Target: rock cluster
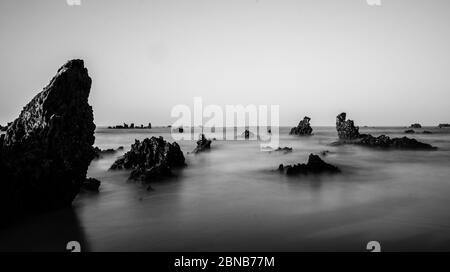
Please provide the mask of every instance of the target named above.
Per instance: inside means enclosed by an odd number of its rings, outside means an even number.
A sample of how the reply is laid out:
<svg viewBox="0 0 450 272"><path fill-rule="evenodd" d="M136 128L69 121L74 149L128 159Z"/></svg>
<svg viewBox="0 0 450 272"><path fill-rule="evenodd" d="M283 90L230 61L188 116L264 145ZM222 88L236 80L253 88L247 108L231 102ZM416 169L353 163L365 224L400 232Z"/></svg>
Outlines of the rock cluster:
<svg viewBox="0 0 450 272"><path fill-rule="evenodd" d="M19 116L8 128L5 135L2 135L0 142L0 171L2 175L2 186L0 192L0 207L10 210L46 210L70 205L85 181L88 167L95 154L93 149L95 124L93 122L93 111L88 101L91 85L91 80L82 60L72 60L63 65L48 85L25 106Z"/></svg>
<svg viewBox="0 0 450 272"><path fill-rule="evenodd" d="M185 166L185 158L179 146L176 142L172 143L167 142L161 137L152 137L151 139L147 138L142 141L136 140L134 144L131 146L131 150L126 153L111 166L111 170L118 170L123 169L132 170L129 178L132 180L151 181L158 178L171 175L173 168Z"/></svg>
<svg viewBox="0 0 450 272"><path fill-rule="evenodd" d="M133 123L129 124L125 123L123 125L109 126L106 128L111 129L151 129L152 127L150 122L147 127L141 124L142 125L135 126L135 124Z"/></svg>
<svg viewBox="0 0 450 272"><path fill-rule="evenodd" d="M387 136L383 135L376 137L369 134L359 134L359 128L354 126L354 122L351 120L346 120L346 113L342 113L337 116L336 127L339 136L340 142L338 143L343 143L356 144L371 147L389 149L399 149L422 150L432 150L436 149L436 148L428 144L417 141L417 140L405 137L399 138L391 138Z"/></svg>
<svg viewBox="0 0 450 272"><path fill-rule="evenodd" d="M407 130L405 130L404 133L407 134L415 134L415 131L411 129Z"/></svg>
<svg viewBox="0 0 450 272"><path fill-rule="evenodd" d="M300 121L297 127L292 128L289 134L292 135L311 135L313 130L310 125L310 122L311 118L305 116L303 120Z"/></svg>
<svg viewBox="0 0 450 272"><path fill-rule="evenodd" d="M322 160L318 155L310 154L307 164L303 164L289 165L285 166L281 164L278 169L280 172L284 172L288 175L297 175L301 174L305 175L310 174L333 173L340 173L340 169L337 167L327 163Z"/></svg>
<svg viewBox="0 0 450 272"><path fill-rule="evenodd" d="M204 134L202 134L201 133L200 138L197 142L197 146L194 150L193 153L199 153L208 150L210 150L212 141L206 138Z"/></svg>
<svg viewBox="0 0 450 272"><path fill-rule="evenodd" d="M450 124L439 124L438 127L441 128L446 128L450 127Z"/></svg>
<svg viewBox="0 0 450 272"><path fill-rule="evenodd" d="M422 128L421 124L417 123L413 124L409 127L411 128L413 128L417 129Z"/></svg>
<svg viewBox="0 0 450 272"><path fill-rule="evenodd" d="M346 140L354 140L359 138L360 136L359 129L360 128L355 126L353 120L346 120L346 113L342 113L337 116L336 121L336 128L338 133L339 139Z"/></svg>

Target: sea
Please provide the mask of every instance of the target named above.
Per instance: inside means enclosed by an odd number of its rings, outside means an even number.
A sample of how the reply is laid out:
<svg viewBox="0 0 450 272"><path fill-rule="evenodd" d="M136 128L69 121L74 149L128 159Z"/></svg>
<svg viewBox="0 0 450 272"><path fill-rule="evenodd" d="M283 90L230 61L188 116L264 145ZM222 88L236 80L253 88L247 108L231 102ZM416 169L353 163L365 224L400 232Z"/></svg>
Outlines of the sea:
<svg viewBox="0 0 450 272"><path fill-rule="evenodd" d="M175 176L148 184L128 180L129 172L108 170L114 161L125 153L135 141L154 136L173 142L173 129L165 127L149 129L117 129L97 128L95 145L102 149L124 147L123 151L94 160L89 167L88 176L102 181L99 193L83 192L78 195L71 208L32 216L0 231L0 250L21 251L65 251L68 241L79 241L82 251L162 251L166 252L209 251L367 251L367 244L371 241L379 242L382 251L431 251L450 250L450 128L425 127L408 136L437 147L436 151L381 150L352 145L331 145L338 139L335 127L313 127L313 136L303 137L289 135L289 127L280 127L280 147L293 147L293 152L267 152L257 140L234 139L213 141L210 152L195 154L191 152L196 146L195 140L177 140L185 155L187 167L173 171ZM337 166L343 171L339 174L312 175L288 177L277 171L279 165L306 163L310 153L318 154L327 162ZM406 127L361 127L360 132L402 138ZM422 134L426 130L433 134Z"/></svg>

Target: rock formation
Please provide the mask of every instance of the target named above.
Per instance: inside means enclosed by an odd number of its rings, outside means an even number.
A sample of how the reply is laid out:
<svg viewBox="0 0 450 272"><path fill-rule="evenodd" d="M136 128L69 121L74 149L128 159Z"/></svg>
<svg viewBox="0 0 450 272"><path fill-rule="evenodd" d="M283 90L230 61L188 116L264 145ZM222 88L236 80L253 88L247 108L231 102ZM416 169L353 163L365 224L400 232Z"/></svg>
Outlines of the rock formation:
<svg viewBox="0 0 450 272"><path fill-rule="evenodd" d="M311 118L305 116L303 120L300 121L297 127L292 128L289 134L292 135L311 135L313 130L310 125L310 122Z"/></svg>
<svg viewBox="0 0 450 272"><path fill-rule="evenodd" d="M194 150L193 153L197 153L202 152L208 150L210 150L210 148L212 141L206 138L204 134L200 134L200 138L197 142L197 146Z"/></svg>
<svg viewBox="0 0 450 272"><path fill-rule="evenodd" d="M346 113L342 113L336 117L336 128L338 132L339 139L348 140L352 140L360 138L359 127L354 126L354 124L353 120L346 120Z"/></svg>
<svg viewBox="0 0 450 272"><path fill-rule="evenodd" d="M411 129L407 130L405 130L404 133L407 134L415 134L415 131Z"/></svg>
<svg viewBox="0 0 450 272"><path fill-rule="evenodd" d="M123 169L132 170L130 177L131 180L151 181L158 178L172 175L172 168L185 166L185 158L179 146L175 141L173 144L167 142L161 137L157 138L153 137L144 139L142 142L138 140L131 146L131 150L122 157L117 160L111 167L111 170L118 170Z"/></svg>
<svg viewBox="0 0 450 272"><path fill-rule="evenodd" d="M285 165L281 164L278 169L280 172L284 172L288 175L297 175L301 174L305 175L310 174L333 173L340 173L340 169L337 167L327 163L322 160L318 155L310 154L307 164L300 164L284 166Z"/></svg>
<svg viewBox="0 0 450 272"><path fill-rule="evenodd" d="M95 126L93 122L93 111L88 101L91 85L91 80L82 60L71 60L61 67L51 82L24 107L20 115L8 128L5 134L0 141L0 171L2 175L2 186L0 192L0 207L10 210L46 210L70 205L85 181L88 167L95 154L93 147Z"/></svg>
<svg viewBox="0 0 450 272"><path fill-rule="evenodd" d="M410 127L410 128L414 128L417 129L422 128L421 124L415 123L416 124L412 124Z"/></svg>
<svg viewBox="0 0 450 272"><path fill-rule="evenodd" d="M450 124L439 124L438 127L441 128L446 128L450 127Z"/></svg>
<svg viewBox="0 0 450 272"><path fill-rule="evenodd" d="M99 159L103 157L105 155L113 155L119 151L123 150L124 149L122 146L116 149L109 149L103 150L97 147L94 148L95 155L94 157L95 159Z"/></svg>
<svg viewBox="0 0 450 272"><path fill-rule="evenodd" d="M351 120L346 120L346 113L342 113L337 116L336 125L340 141L339 140L338 144L356 144L365 146L370 147L388 149L399 149L422 150L435 150L436 148L428 144L419 142L419 141L405 137L399 138L391 138L387 136L383 135L376 137L369 134L359 134L359 128L354 126L354 122Z"/></svg>

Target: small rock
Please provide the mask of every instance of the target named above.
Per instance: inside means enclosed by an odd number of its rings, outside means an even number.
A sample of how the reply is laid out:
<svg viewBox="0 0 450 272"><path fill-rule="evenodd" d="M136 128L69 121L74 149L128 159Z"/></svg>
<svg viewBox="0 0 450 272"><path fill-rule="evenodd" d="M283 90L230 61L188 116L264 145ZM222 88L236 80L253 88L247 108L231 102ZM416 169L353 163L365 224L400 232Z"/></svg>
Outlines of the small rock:
<svg viewBox="0 0 450 272"><path fill-rule="evenodd" d="M418 129L422 128L421 124L417 123L413 124L409 127L412 128Z"/></svg>
<svg viewBox="0 0 450 272"><path fill-rule="evenodd" d="M208 150L210 150L211 145L212 141L206 138L204 134L200 134L200 138L197 142L197 146L194 150L193 153L197 153L202 152Z"/></svg>
<svg viewBox="0 0 450 272"><path fill-rule="evenodd" d="M305 175L310 174L333 173L337 173L341 172L339 168L323 161L318 155L310 154L307 164L303 164L289 165L285 166L281 165L279 166L278 170L282 172L285 171L287 175L297 175L301 174Z"/></svg>
<svg viewBox="0 0 450 272"><path fill-rule="evenodd" d="M415 132L415 131L411 129L409 130L404 131L405 134L414 134Z"/></svg>
<svg viewBox="0 0 450 272"><path fill-rule="evenodd" d="M89 191L98 192L100 187L101 183L100 181L94 178L88 178L83 184L82 188Z"/></svg>

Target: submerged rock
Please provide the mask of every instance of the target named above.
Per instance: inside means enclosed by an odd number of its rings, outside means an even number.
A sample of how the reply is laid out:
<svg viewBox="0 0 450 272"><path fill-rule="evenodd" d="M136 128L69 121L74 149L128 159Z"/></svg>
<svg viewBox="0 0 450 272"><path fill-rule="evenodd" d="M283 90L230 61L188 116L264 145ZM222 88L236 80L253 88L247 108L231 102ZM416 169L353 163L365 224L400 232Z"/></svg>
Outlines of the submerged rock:
<svg viewBox="0 0 450 272"><path fill-rule="evenodd" d="M95 154L93 147L95 126L93 122L93 111L88 101L91 85L91 80L82 60L72 60L63 65L48 85L25 106L19 116L8 128L6 133L1 141L1 152L0 167L2 175L2 186L0 192L1 207L9 209L30 210L40 210L57 208L70 205L86 179L86 175L88 167Z"/></svg>
<svg viewBox="0 0 450 272"><path fill-rule="evenodd" d="M434 134L430 131L423 131L423 134Z"/></svg>
<svg viewBox="0 0 450 272"><path fill-rule="evenodd" d="M411 129L409 130L405 130L404 133L407 134L415 134L415 131Z"/></svg>
<svg viewBox="0 0 450 272"><path fill-rule="evenodd" d="M310 154L307 164L303 164L289 165L285 166L281 164L278 169L280 172L284 172L288 175L297 175L301 174L305 175L310 174L333 173L337 173L341 172L339 168L323 161L318 155Z"/></svg>
<svg viewBox="0 0 450 272"><path fill-rule="evenodd" d="M305 116L303 120L300 121L297 127L292 128L289 134L292 135L311 135L313 130L310 125L310 122L311 118Z"/></svg>
<svg viewBox="0 0 450 272"><path fill-rule="evenodd" d="M336 144L354 144L361 145L374 148L393 149L418 150L435 150L436 148L428 144L417 141L417 140L405 137L399 138L391 138L387 136L383 135L376 137L369 134L359 134L359 128L354 126L353 120L346 120L346 113L342 113L337 116L336 126L340 141Z"/></svg>
<svg viewBox="0 0 450 272"><path fill-rule="evenodd" d="M97 192L99 191L99 187L100 187L101 183L100 181L94 178L90 178L86 179L82 186L82 188L88 191Z"/></svg>
<svg viewBox="0 0 450 272"><path fill-rule="evenodd" d="M170 176L173 168L185 166L185 158L179 146L176 142L172 143L167 142L161 137L157 138L153 137L144 139L142 142L138 140L131 146L131 150L126 153L111 166L111 170L127 169L132 171L130 175L130 179L135 180L149 181L166 176Z"/></svg>
<svg viewBox="0 0 450 272"><path fill-rule="evenodd" d="M197 142L197 146L194 150L193 153L197 153L202 152L208 150L210 150L211 145L212 141L206 138L204 134L202 134L201 133L200 138Z"/></svg>

